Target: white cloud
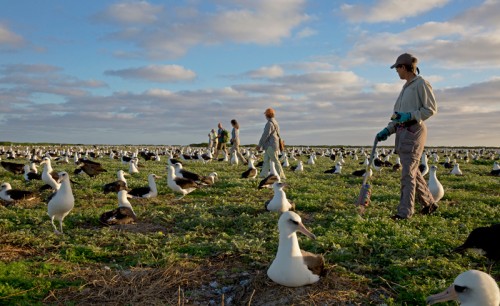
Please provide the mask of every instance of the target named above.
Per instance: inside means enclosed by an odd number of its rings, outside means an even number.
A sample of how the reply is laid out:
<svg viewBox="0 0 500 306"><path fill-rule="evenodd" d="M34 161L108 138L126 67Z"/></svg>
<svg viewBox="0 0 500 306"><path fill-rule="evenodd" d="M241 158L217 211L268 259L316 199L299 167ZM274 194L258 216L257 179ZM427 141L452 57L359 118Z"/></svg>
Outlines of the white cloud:
<svg viewBox="0 0 500 306"><path fill-rule="evenodd" d="M445 5L451 0L421 0L417 1L411 0L378 0L373 4L352 5L346 4L341 5L341 11L349 21L359 23L367 23L390 22L400 21L410 17L414 17L431 10Z"/></svg>
<svg viewBox="0 0 500 306"><path fill-rule="evenodd" d="M102 21L109 21L126 25L151 24L158 20L158 15L163 12L163 6L159 5L153 5L145 1L137 1L139 2L127 1L129 2L118 3L110 5L104 12L96 16L96 19Z"/></svg>
<svg viewBox="0 0 500 306"><path fill-rule="evenodd" d="M273 65L271 66L258 68L258 69L250 71L246 73L245 74L252 78L273 78L280 77L284 75L284 71L282 67L278 65Z"/></svg>
<svg viewBox="0 0 500 306"><path fill-rule="evenodd" d="M124 69L118 70L110 70L104 72L107 75L119 76L125 79L140 79L157 82L167 82L190 81L196 78L196 73L190 70L178 65L150 65L144 67Z"/></svg>
<svg viewBox="0 0 500 306"><path fill-rule="evenodd" d="M15 33L9 29L6 25L0 24L0 51L2 50L17 49L21 47L25 44L25 41L23 37Z"/></svg>
<svg viewBox="0 0 500 306"><path fill-rule="evenodd" d="M117 31L106 35L106 39L118 40L130 43L136 47L138 51L121 50L114 53L124 57L141 57L145 56L156 59L175 58L182 56L191 48L197 45L210 45L228 42L259 44L263 45L280 43L283 39L291 37L292 30L310 19L304 12L305 8L305 0L279 0L275 1L258 0L254 1L230 1L223 3L219 3L215 12L206 11L200 12L190 5L200 5L196 2L187 3L187 7L177 8L173 7L168 10L156 6L146 5L143 1L131 18L125 12L136 10L135 3L129 3L112 6L99 16L99 20L117 26ZM143 22L142 26L135 25Z"/></svg>

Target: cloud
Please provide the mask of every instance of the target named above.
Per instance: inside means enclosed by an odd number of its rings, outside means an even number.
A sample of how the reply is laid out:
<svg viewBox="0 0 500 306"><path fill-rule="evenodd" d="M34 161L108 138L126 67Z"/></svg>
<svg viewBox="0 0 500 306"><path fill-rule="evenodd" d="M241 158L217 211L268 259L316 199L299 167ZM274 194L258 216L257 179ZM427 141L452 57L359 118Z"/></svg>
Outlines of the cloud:
<svg viewBox="0 0 500 306"><path fill-rule="evenodd" d="M26 43L25 39L21 36L13 32L5 25L0 23L0 51L14 50L23 47Z"/></svg>
<svg viewBox="0 0 500 306"><path fill-rule="evenodd" d="M378 0L373 4L355 5L343 4L340 9L342 14L351 22L360 23L396 22L409 17L414 17L432 10L439 7L442 7L447 4L450 0L422 0L418 1L406 0Z"/></svg>
<svg viewBox="0 0 500 306"><path fill-rule="evenodd" d="M317 34L317 31L309 27L307 27L299 31L296 35L297 38L304 38L314 36Z"/></svg>
<svg viewBox="0 0 500 306"><path fill-rule="evenodd" d="M161 7L149 5L145 2L136 3L128 2L117 5L110 6L107 10L96 17L100 22L104 22L114 26L116 30L106 35L103 39L127 42L135 46L136 50L132 51L123 49L115 52L118 56L140 58L145 56L154 59L169 59L181 57L191 48L198 45L213 45L227 42L257 44L261 45L278 44L284 39L291 37L291 31L310 19L303 11L305 7L305 0L279 0L275 1L257 0L254 1L220 1L212 8L209 1L203 12L197 10L195 6L199 2L191 2L184 7L172 7L166 10ZM129 11L135 12L131 18L126 16ZM138 22L143 25L137 27Z"/></svg>
<svg viewBox="0 0 500 306"><path fill-rule="evenodd" d="M244 74L252 78L273 78L280 77L284 75L284 71L283 68L278 65L273 65L271 66L258 68L258 69L250 71Z"/></svg>
<svg viewBox="0 0 500 306"><path fill-rule="evenodd" d="M150 65L144 67L124 69L118 70L108 70L104 72L106 76L107 75L117 76L126 79L139 79L151 81L156 82L162 82L166 83L169 82L190 81L196 78L196 73L190 70L178 65Z"/></svg>
<svg viewBox="0 0 500 306"><path fill-rule="evenodd" d="M94 16L94 19L103 22L110 22L125 25L144 25L153 23L157 21L159 16L163 11L163 6L159 5L153 5L145 1L133 2L132 0L127 2L112 4L103 12Z"/></svg>
<svg viewBox="0 0 500 306"><path fill-rule="evenodd" d="M477 69L498 68L500 64L500 55L496 52L500 47L500 21L493 17L492 11L500 10L500 1L485 1L482 5L460 14L447 21L440 22L432 21L426 22L399 32L386 32L372 33L368 31L360 32L347 56L342 60L341 65L347 67L362 65L371 62L381 62L392 63L396 55L405 52L415 53L421 62L432 63L439 63L441 69ZM483 19L490 22L477 22ZM481 46L476 48L470 46Z"/></svg>

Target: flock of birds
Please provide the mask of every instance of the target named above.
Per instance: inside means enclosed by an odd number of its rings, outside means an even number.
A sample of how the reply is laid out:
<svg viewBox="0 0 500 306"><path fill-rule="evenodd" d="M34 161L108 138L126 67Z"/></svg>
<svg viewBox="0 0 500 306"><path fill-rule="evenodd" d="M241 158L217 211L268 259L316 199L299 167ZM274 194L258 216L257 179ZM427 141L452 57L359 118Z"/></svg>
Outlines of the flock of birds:
<svg viewBox="0 0 500 306"><path fill-rule="evenodd" d="M218 178L218 174L213 172L205 176L186 170L183 165L191 161L211 162L216 161L239 164L237 154L214 160L212 150L197 150L187 147L171 147L160 150L151 151L147 149L133 152L94 147L93 149L72 148L56 151L47 151L42 148L30 149L26 147L5 150L2 146L0 150L0 163L4 169L16 175L22 175L25 181L42 180L44 184L39 191L51 190L47 200L47 213L56 234L63 234L63 220L74 207L75 201L71 184L79 185L70 179L69 173L53 171L52 162L69 164L71 157L76 167L73 175L87 174L91 178L107 171L96 159L107 157L120 160L124 164L128 164L128 173L123 170L117 170L117 180L103 185L103 193L117 193L118 208L100 214L99 222L107 225L136 223L138 219L129 200L131 198L153 198L158 196L156 181L162 177L155 174L148 174L148 185L137 188L129 188L126 176L140 172L139 159L160 161L162 157L166 157L167 186L181 199L197 189L214 185ZM296 232L300 232L313 239L317 238L303 224L294 204L287 197L284 189L287 185L277 173L275 165L271 162L269 174L258 173L262 162L256 164L260 152L254 152L250 149L244 149L248 167L241 175L241 179L259 179L258 189L269 188L273 189L273 196L264 205L266 210L279 213L278 225L279 233L279 241L277 253L267 272L270 279L279 284L291 287L296 287L315 283L326 273L323 256L302 250L299 245ZM341 149L307 150L309 156L306 165L313 165L318 157L323 156L331 159L336 164L323 172L334 175L342 174L342 168L348 158L355 160L365 169L353 171L351 175L363 177L372 175L385 169L392 171L399 171L401 167L398 157L393 164L390 160L394 153L390 150L378 149L371 165L366 151L362 149L347 150ZM441 162L437 151L423 153L419 169L423 175L429 174L428 184L435 201L441 200L445 191L437 176L438 165L442 165L452 175L463 175L457 160L468 162L475 159L486 158L493 161L493 167L489 175L500 176L500 168L498 162L498 152L477 150L472 153L467 150L460 152L451 152L443 156L445 160ZM462 305L468 305L467 301L484 301L487 297L492 305L498 305L500 301L498 287L492 278L486 273L474 270L470 270L459 275L452 286L445 293L429 297L427 301L430 305L450 297L461 300ZM461 253L470 248L483 250L487 258L496 262L500 260L500 224L494 224L489 227L474 228L465 242L453 251ZM36 198L37 192L12 188L8 181L1 184L0 199L7 203ZM306 171L304 162L297 159L298 150L292 149L280 155L281 166L294 172ZM42 173L38 173L37 165L43 166ZM24 159L27 163L18 163L19 159ZM358 155L364 157L364 161L359 161ZM59 221L59 229L56 225L55 221ZM434 163L429 167L429 160Z"/></svg>

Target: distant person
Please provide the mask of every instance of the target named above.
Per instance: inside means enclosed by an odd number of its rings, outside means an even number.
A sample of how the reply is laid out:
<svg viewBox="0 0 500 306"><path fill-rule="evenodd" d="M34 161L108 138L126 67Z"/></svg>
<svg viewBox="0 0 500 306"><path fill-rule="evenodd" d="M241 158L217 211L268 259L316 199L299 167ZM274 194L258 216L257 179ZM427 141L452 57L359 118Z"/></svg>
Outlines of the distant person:
<svg viewBox="0 0 500 306"><path fill-rule="evenodd" d="M229 136L225 135L228 132L224 130L226 129L223 129L222 125L219 121L218 125L217 138L218 143L217 144L215 153L213 158L216 159L218 159L218 154L219 156L220 151L224 151L227 156L227 143L228 139L226 138Z"/></svg>
<svg viewBox="0 0 500 306"><path fill-rule="evenodd" d="M263 165L262 170L260 173L260 177L264 178L268 176L270 169L270 161L273 161L277 171L281 179L285 179L286 178L280 163L278 159L279 143L279 139L278 135L280 131L278 123L275 118L275 111L271 108L267 108L264 113L267 120L264 130L258 145L256 148L258 150L262 149L265 151Z"/></svg>
<svg viewBox="0 0 500 306"><path fill-rule="evenodd" d="M216 149L218 141L217 138L217 132L216 134L215 129L211 129L211 130L208 135L209 139L209 143L208 147L210 150L215 149Z"/></svg>
<svg viewBox="0 0 500 306"><path fill-rule="evenodd" d="M232 145L230 152L231 154L235 151L238 157L238 158L241 162L245 163L247 162L245 158L243 156L240 151L239 144L240 146L239 128L239 124L235 119L231 119L231 124L233 128L231 134L231 139L230 141Z"/></svg>
<svg viewBox="0 0 500 306"><path fill-rule="evenodd" d="M400 201L396 215L390 217L395 220L411 218L414 213L414 205L415 199L423 206L421 214L430 214L438 208L423 176L419 170L419 166L427 135L427 128L423 121L434 115L437 111L435 97L431 85L419 75L419 70L417 66L418 59L411 54L405 53L398 57L391 69L396 68L399 78L406 81L394 105L394 112L388 125L376 135L377 141L385 141L389 135L396 133L395 150L399 155L402 167L401 180L401 192Z"/></svg>

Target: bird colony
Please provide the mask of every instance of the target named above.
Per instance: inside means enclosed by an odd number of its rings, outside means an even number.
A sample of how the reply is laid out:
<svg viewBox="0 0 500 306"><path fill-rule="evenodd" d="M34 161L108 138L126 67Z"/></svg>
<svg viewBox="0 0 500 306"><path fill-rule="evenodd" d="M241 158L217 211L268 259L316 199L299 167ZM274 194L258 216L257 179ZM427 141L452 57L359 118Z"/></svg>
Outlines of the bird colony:
<svg viewBox="0 0 500 306"><path fill-rule="evenodd" d="M203 236L212 234L216 245L217 230L201 221L196 225L191 219L212 210L210 222L217 226L221 222L228 222L229 231L244 238L225 238L237 250L228 253L247 253L245 260L253 270L241 272L248 277L237 285L221 286L221 280L209 282L206 287L227 303L237 305L260 295L254 281L253 294L244 298L241 292L249 289L256 274L261 275L261 280L278 288L316 287L319 292L323 282L331 289L332 280L354 273L363 274L366 267L355 262L356 255L341 246L348 239L366 261L403 247L386 242L378 246L370 243L378 234L367 229L371 222L382 225L379 235L395 235L406 228L412 231L419 227L448 219L457 243L448 250L442 250L444 257L451 253L457 260L470 262L468 271L461 271L450 288L439 294L443 287L429 288L427 303L432 304L452 299L471 306L480 299L482 305L499 305L498 286L494 280L500 278L496 264L500 259L500 196L498 186L500 180L499 149L466 149L449 148L427 149L421 159L419 169L428 181L429 188L440 209L432 216L415 216L409 220L391 221L389 217L398 204L400 161L391 148L378 148L371 165L369 161L370 147L290 147L280 154L280 161L288 179L281 179L272 162L269 173L261 173L263 153L251 147L241 148L247 163L235 162L233 158L213 156L213 151L205 148L185 146L10 146L0 147L1 181L0 200L4 211L20 213L24 210L45 211L31 222L37 226L38 234L58 242L76 238L83 228L86 232L115 231L119 237L139 232L164 237L166 232L171 239L187 239L188 231ZM481 214L469 207L475 203L469 196L454 196L454 188L477 177L497 180L496 201L491 202L492 218L481 219ZM390 273L375 280L383 289L378 298L358 292L362 301L383 302L392 299L404 303L404 295ZM359 215L354 204L362 181L366 176L373 184L372 202L363 215ZM165 212L168 207L183 207L187 213L180 219L169 219ZM229 205L236 205L231 215L220 210ZM489 262L486 268L473 262L483 258ZM246 233L245 222L259 224ZM206 257L215 256L199 251L190 256ZM321 302L336 304L327 294ZM461 220L458 215L467 215L470 210L478 216L469 216ZM425 249L425 242L417 239L414 243ZM253 300L254 304L265 304L266 300ZM478 256L468 250L482 250ZM25 220L24 229L32 224ZM16 245L16 241L8 241L8 245ZM211 297L207 302L218 303ZM282 303L294 301L283 298ZM377 273L365 273L371 277ZM85 214L85 221L79 220Z"/></svg>

